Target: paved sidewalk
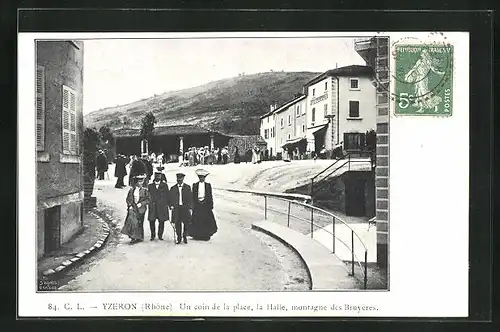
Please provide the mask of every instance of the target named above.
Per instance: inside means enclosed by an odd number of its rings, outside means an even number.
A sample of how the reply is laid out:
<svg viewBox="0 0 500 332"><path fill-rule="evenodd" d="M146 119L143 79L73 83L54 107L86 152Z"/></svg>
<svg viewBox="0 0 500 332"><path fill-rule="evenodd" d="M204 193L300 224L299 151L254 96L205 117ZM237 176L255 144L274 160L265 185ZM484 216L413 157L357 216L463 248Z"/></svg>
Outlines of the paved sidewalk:
<svg viewBox="0 0 500 332"><path fill-rule="evenodd" d="M67 242L58 249L46 255L38 260L37 267L39 278L50 277L54 276L59 272L69 267L73 264L82 260L94 251L101 247L109 235L109 227L103 219L92 210L85 211L83 219L83 228Z"/></svg>

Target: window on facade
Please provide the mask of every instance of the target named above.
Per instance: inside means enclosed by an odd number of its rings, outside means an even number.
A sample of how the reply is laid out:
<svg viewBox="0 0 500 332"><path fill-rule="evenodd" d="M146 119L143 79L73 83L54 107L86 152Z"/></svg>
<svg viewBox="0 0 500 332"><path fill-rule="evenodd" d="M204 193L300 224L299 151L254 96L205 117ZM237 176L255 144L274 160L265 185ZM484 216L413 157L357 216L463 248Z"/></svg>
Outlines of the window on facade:
<svg viewBox="0 0 500 332"><path fill-rule="evenodd" d="M312 91L312 95L314 98L315 94L315 90L313 87Z"/></svg>
<svg viewBox="0 0 500 332"><path fill-rule="evenodd" d="M324 116L326 116L328 112L328 104L325 104L324 107Z"/></svg>
<svg viewBox="0 0 500 332"><path fill-rule="evenodd" d="M63 85L62 112L62 134L63 150L63 154L68 154L75 155L79 153L78 149L79 145L77 139L77 125L76 102L76 92L70 88Z"/></svg>
<svg viewBox="0 0 500 332"><path fill-rule="evenodd" d="M266 129L264 131L264 138L267 139L269 138L269 131L270 130Z"/></svg>
<svg viewBox="0 0 500 332"><path fill-rule="evenodd" d="M287 139L290 140L291 138L291 134L288 134Z"/></svg>
<svg viewBox="0 0 500 332"><path fill-rule="evenodd" d="M305 126L303 123L302 128L302 133L306 132L305 131Z"/></svg>
<svg viewBox="0 0 500 332"><path fill-rule="evenodd" d="M358 150L362 149L365 145L365 134L363 133L344 133L344 149L347 150Z"/></svg>
<svg viewBox="0 0 500 332"><path fill-rule="evenodd" d="M325 82L325 90L329 89L328 88L328 82Z"/></svg>
<svg viewBox="0 0 500 332"><path fill-rule="evenodd" d="M359 81L360 80L352 78L354 79L350 79L350 88L353 89L358 89L359 87Z"/></svg>
<svg viewBox="0 0 500 332"><path fill-rule="evenodd" d="M284 126L284 119L285 118L281 117L280 122L281 128L285 127Z"/></svg>
<svg viewBox="0 0 500 332"><path fill-rule="evenodd" d="M350 117L354 118L359 117L359 101L349 101L349 117Z"/></svg>
<svg viewBox="0 0 500 332"><path fill-rule="evenodd" d="M288 126L291 126L291 116L289 113L288 118Z"/></svg>
<svg viewBox="0 0 500 332"><path fill-rule="evenodd" d="M311 118L312 120L310 121L315 122L315 108L313 108L311 112Z"/></svg>
<svg viewBox="0 0 500 332"><path fill-rule="evenodd" d="M44 151L45 136L44 138L45 130L45 71L43 66L37 66L36 77L36 131L37 147L37 151Z"/></svg>
<svg viewBox="0 0 500 332"><path fill-rule="evenodd" d="M300 107L298 104L296 107L296 116L300 116Z"/></svg>
<svg viewBox="0 0 500 332"><path fill-rule="evenodd" d="M267 117L267 123L269 123L270 119L270 117Z"/></svg>

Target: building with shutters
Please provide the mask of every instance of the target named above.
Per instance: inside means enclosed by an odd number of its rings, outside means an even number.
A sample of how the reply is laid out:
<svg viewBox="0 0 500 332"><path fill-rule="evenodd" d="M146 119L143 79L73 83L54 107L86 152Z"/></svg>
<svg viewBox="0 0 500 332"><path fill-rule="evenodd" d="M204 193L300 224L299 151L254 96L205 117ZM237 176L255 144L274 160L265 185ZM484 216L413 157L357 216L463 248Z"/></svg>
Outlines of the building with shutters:
<svg viewBox="0 0 500 332"><path fill-rule="evenodd" d="M267 147L267 154L269 159L276 156L277 152L276 139L276 131L275 120L276 116L275 111L278 105L274 104L270 106L270 111L260 117L261 124L260 125L260 135L266 143Z"/></svg>
<svg viewBox="0 0 500 332"><path fill-rule="evenodd" d="M366 132L376 128L376 106L375 87L373 83L374 74L372 67L368 66L351 65L326 71L305 84L304 88L306 96L307 117L306 121L309 139L309 150L319 152L323 146L330 152L341 144L346 151L357 151L364 145Z"/></svg>
<svg viewBox="0 0 500 332"><path fill-rule="evenodd" d="M375 194L376 208L377 242L377 263L381 266L387 266L389 253L388 251L389 233L389 132L389 80L389 37L374 37L369 39L363 39L355 41L355 50L375 72L376 89L373 93L376 99L376 134L377 138L376 147L376 155L375 184L376 190Z"/></svg>
<svg viewBox="0 0 500 332"><path fill-rule="evenodd" d="M283 105L279 107L273 112L276 117L276 144L278 153L281 154L282 158L289 160L298 159L306 153L307 142L306 137L306 95L297 95L295 98L287 102Z"/></svg>
<svg viewBox="0 0 500 332"><path fill-rule="evenodd" d="M82 160L83 114L82 110L83 100L83 41L36 41L36 102L37 178L37 252L38 258L58 248L78 232L83 227L83 173Z"/></svg>

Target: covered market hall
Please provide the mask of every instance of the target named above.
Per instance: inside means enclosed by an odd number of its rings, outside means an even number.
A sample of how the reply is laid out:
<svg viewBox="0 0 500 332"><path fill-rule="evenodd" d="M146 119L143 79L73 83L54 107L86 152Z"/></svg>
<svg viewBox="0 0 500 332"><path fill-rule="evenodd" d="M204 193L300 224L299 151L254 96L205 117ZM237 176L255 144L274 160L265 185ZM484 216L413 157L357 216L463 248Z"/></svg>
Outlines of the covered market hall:
<svg viewBox="0 0 500 332"><path fill-rule="evenodd" d="M179 155L184 153L188 149L192 147L209 147L210 149L221 148L228 145L230 136L193 125L176 125L172 126L161 126L155 127L151 141L149 146L140 139L140 128L122 128L114 130L115 144L116 153L127 155L135 155L140 156L143 151L157 154L164 153L168 158L168 160L177 160Z"/></svg>

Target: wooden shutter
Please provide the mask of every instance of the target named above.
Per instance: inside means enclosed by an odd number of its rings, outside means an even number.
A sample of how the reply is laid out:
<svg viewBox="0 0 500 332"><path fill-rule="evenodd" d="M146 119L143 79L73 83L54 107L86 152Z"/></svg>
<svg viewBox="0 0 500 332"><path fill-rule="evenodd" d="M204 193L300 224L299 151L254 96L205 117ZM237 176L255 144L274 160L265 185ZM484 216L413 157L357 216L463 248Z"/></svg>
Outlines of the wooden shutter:
<svg viewBox="0 0 500 332"><path fill-rule="evenodd" d="M75 91L68 87L63 85L62 98L62 136L63 154L78 154L78 146L79 148L77 133L76 99L76 95Z"/></svg>
<svg viewBox="0 0 500 332"><path fill-rule="evenodd" d="M77 128L76 121L76 96L74 91L71 91L70 94L70 152L73 154L77 154L77 145L78 147L77 141L76 126Z"/></svg>
<svg viewBox="0 0 500 332"><path fill-rule="evenodd" d="M36 131L37 147L37 151L44 151L45 135L45 76L44 67L40 66L37 66L36 75Z"/></svg>

